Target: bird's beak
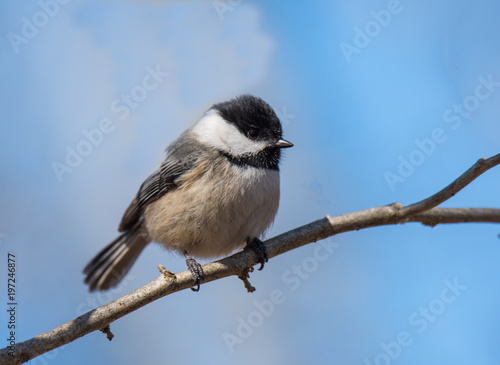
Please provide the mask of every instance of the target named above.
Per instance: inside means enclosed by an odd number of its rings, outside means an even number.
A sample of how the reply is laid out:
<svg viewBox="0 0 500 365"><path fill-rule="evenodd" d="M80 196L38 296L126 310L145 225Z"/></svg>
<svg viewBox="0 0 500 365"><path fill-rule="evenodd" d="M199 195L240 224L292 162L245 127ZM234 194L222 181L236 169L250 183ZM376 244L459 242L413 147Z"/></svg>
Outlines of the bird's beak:
<svg viewBox="0 0 500 365"><path fill-rule="evenodd" d="M274 143L274 145L277 147L282 148L289 148L295 146L292 143L283 139L281 139Z"/></svg>

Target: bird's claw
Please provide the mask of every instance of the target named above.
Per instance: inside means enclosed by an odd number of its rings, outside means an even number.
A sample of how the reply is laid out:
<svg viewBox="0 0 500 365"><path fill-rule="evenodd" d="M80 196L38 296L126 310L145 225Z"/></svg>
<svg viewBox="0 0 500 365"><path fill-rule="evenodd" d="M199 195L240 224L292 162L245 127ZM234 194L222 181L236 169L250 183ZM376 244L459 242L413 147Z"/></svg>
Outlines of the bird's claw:
<svg viewBox="0 0 500 365"><path fill-rule="evenodd" d="M202 266L194 259L188 255L187 251L185 251L184 254L186 260L186 264L191 273L193 277L194 283L192 288L191 289L192 291L197 292L199 291L201 281L203 281L205 276Z"/></svg>
<svg viewBox="0 0 500 365"><path fill-rule="evenodd" d="M268 262L268 253L266 248L262 241L257 238L247 238L247 247L252 250L257 254L259 260L258 261L261 265L259 269L258 268L259 271L263 269L264 268L264 264Z"/></svg>

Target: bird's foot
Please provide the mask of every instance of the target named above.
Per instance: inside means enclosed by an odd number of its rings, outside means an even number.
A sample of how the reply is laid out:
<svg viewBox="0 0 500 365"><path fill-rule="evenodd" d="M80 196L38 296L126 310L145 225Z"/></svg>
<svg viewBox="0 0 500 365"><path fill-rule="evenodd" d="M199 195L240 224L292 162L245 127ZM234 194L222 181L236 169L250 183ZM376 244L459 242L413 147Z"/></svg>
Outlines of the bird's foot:
<svg viewBox="0 0 500 365"><path fill-rule="evenodd" d="M188 255L187 251L184 251L184 255L186 260L186 264L192 275L193 276L194 284L191 290L196 292L199 291L200 287L200 282L203 281L203 280L205 276L201 265L194 259Z"/></svg>
<svg viewBox="0 0 500 365"><path fill-rule="evenodd" d="M248 248L254 251L257 255L259 260L258 261L261 265L259 269L257 270L262 270L264 266L265 263L268 262L268 255L267 250L265 246L262 241L257 238L250 238L248 237L246 241L247 241L246 249L247 248Z"/></svg>

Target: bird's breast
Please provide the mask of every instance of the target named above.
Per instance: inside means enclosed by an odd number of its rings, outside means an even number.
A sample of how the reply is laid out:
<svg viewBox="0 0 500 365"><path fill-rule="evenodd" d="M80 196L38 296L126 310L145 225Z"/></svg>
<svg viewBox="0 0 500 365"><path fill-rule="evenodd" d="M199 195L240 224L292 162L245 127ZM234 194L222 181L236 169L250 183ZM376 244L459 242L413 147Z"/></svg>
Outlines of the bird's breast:
<svg viewBox="0 0 500 365"><path fill-rule="evenodd" d="M160 199L147 207L144 214L146 226L152 239L171 249L181 252L187 250L192 256L209 258L226 255L243 246L246 238L260 237L274 220L279 205L279 172L275 170L237 166L223 158L219 158L215 163L201 163L193 170L179 179L177 188L167 193Z"/></svg>

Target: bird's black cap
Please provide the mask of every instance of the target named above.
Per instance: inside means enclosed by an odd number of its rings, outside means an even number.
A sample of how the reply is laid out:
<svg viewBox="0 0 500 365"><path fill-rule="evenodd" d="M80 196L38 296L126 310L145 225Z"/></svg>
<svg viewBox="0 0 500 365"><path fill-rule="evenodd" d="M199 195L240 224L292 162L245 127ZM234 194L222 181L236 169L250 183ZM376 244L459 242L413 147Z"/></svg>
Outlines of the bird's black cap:
<svg viewBox="0 0 500 365"><path fill-rule="evenodd" d="M273 139L280 140L282 136L282 127L279 119L270 105L260 98L250 95L243 95L231 100L215 104L212 109L217 110L225 120L233 124L246 136L252 139L264 140L265 139Z"/></svg>

